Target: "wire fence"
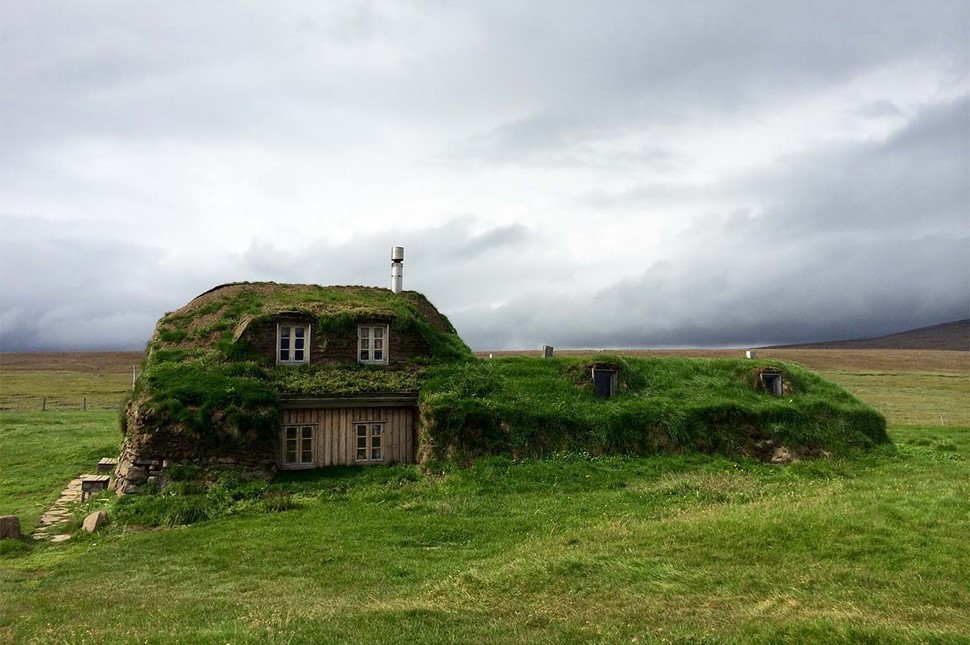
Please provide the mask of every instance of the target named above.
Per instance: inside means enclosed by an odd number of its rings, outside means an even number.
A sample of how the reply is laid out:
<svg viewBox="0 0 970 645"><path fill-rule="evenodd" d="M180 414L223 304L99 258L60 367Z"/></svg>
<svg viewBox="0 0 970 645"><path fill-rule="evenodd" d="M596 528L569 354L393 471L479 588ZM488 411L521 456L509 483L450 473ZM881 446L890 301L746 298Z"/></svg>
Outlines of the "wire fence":
<svg viewBox="0 0 970 645"><path fill-rule="evenodd" d="M127 397L127 393L108 395L101 393L94 393L90 396L38 395L20 395L0 397L0 411L25 412L54 412L67 411L84 412L93 411L116 410L122 406Z"/></svg>

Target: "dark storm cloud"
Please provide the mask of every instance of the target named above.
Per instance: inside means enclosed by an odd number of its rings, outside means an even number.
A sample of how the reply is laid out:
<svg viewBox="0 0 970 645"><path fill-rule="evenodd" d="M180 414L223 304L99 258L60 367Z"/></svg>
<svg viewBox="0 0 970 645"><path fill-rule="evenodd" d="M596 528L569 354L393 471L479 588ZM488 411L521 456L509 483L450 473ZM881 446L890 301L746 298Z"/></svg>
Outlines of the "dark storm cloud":
<svg viewBox="0 0 970 645"><path fill-rule="evenodd" d="M673 260L653 264L645 273L592 293L570 293L547 299L537 292L494 309L477 308L459 313L453 321L479 349L554 343L568 347L756 345L882 334L927 324L965 318L970 310L970 103L964 98L924 110L904 129L884 142L850 145L788 161L784 166L748 178L748 183L766 185L770 205L756 213L740 211L700 218L671 244L680 251Z"/></svg>
<svg viewBox="0 0 970 645"><path fill-rule="evenodd" d="M657 264L639 276L593 293L579 292L548 297L537 293L496 308L469 309L451 317L452 321L476 348L537 347L545 343L563 347L652 347L756 345L876 335L936 322L944 322L966 317L970 308L970 279L966 271L952 271L952 267L966 265L970 235L955 238L932 236L916 240L894 238L849 240L836 238L821 241L816 249L799 248L802 255L779 252L758 253L756 248L712 260L707 254L685 259L676 264Z"/></svg>
<svg viewBox="0 0 970 645"><path fill-rule="evenodd" d="M3 295L0 301L0 351L16 351L73 349L140 348L146 342L161 309L166 308L171 285L157 279L163 254L158 248L109 237L90 237L92 225L56 225L40 219L0 216L0 273Z"/></svg>

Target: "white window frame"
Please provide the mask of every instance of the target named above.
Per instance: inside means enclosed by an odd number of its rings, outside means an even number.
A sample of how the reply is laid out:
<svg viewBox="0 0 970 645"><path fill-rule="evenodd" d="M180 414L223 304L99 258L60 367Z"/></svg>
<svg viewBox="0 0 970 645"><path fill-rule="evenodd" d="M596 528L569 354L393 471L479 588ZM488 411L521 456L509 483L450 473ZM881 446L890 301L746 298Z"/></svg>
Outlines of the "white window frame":
<svg viewBox="0 0 970 645"><path fill-rule="evenodd" d="M277 323L276 346L276 360L277 364L289 365L301 365L309 363L311 331L311 325L307 324L293 323ZM302 350L296 347L297 335L294 331L300 329L304 334L303 338L304 344ZM288 331L288 340L286 350L287 358L283 359L283 330L285 327ZM296 351L303 351L303 360L295 360L293 357Z"/></svg>
<svg viewBox="0 0 970 645"><path fill-rule="evenodd" d="M358 324L357 362L362 364L369 365L384 365L388 364L389 345L389 325L385 324ZM373 358L375 351L381 351L381 358L377 359ZM375 349L374 346L379 339L382 348ZM381 330L381 335L378 340L375 330ZM364 352L367 352L367 358L363 358Z"/></svg>
<svg viewBox="0 0 970 645"><path fill-rule="evenodd" d="M284 467L290 469L316 467L316 442L317 424L289 424L282 427L282 463ZM291 461L290 441L291 443L290 431L294 431L292 439L294 447L292 452L293 458ZM306 446L309 441L309 447Z"/></svg>
<svg viewBox="0 0 970 645"><path fill-rule="evenodd" d="M354 421L353 426L354 454L356 463L384 463L386 454L386 421Z"/></svg>

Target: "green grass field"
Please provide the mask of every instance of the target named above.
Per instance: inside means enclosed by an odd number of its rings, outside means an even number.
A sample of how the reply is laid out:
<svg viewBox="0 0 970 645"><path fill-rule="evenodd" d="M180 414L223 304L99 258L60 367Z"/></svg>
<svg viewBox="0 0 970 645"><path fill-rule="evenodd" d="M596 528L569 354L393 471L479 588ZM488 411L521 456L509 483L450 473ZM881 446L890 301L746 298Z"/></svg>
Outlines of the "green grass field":
<svg viewBox="0 0 970 645"><path fill-rule="evenodd" d="M264 506L240 500L217 519L174 529L136 530L116 523L95 535L79 534L64 543L0 542L0 642L78 643L559 642L690 643L970 643L970 411L970 374L944 380L923 372L843 370L825 374L888 415L894 445L840 459L808 460L782 466L702 455L590 458L568 454L545 460L480 459L471 467L424 475L417 467L345 468L288 475L272 486L288 497L290 510L267 513ZM119 437L113 412L0 412L0 513L18 513L28 529L67 481L116 447ZM81 512L114 503L108 496L90 501Z"/></svg>

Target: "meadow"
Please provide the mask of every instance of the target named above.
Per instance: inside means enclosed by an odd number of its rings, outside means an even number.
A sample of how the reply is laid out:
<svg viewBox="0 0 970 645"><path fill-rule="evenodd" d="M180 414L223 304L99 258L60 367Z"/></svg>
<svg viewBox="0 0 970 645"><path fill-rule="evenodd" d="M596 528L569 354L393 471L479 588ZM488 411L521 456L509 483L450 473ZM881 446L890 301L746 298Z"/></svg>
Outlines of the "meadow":
<svg viewBox="0 0 970 645"><path fill-rule="evenodd" d="M479 459L470 468L444 467L430 473L413 466L362 469L341 468L282 476L257 498L237 498L215 519L172 528L139 528L116 522L93 535L79 533L61 544L25 540L0 542L0 642L74 643L563 642L686 643L967 643L970 635L970 352L809 352L772 358L801 361L884 412L894 444L840 458L803 460L785 466L699 454L627 458L565 453L545 460ZM25 390L64 389L72 398L130 383L130 360L120 359L98 371L94 354L78 381L70 368L55 380L38 368L0 357L0 513L17 513L28 530L69 479L118 449L117 415L105 402L104 409L39 411ZM89 500L78 514L102 507L120 510L108 495ZM267 513L267 492L287 501Z"/></svg>

